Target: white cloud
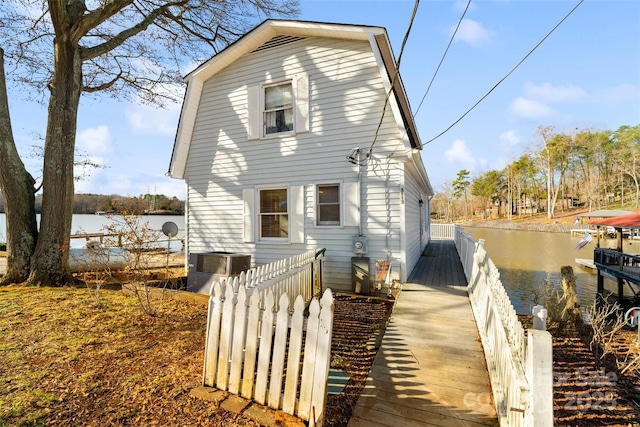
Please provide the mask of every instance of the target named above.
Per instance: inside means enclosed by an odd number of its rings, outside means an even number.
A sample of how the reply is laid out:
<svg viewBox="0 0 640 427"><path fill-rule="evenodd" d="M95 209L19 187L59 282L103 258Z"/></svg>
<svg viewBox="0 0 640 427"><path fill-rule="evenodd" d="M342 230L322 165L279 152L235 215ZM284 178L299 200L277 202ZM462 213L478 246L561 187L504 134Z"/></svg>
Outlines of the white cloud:
<svg viewBox="0 0 640 427"><path fill-rule="evenodd" d="M476 47L489 43L492 39L492 35L490 31L484 28L482 24L476 21L469 19L464 19L461 24L456 35L456 40L461 40L470 44L471 46ZM455 27L453 27L451 32L455 31Z"/></svg>
<svg viewBox="0 0 640 427"><path fill-rule="evenodd" d="M549 83L545 83L538 85L529 82L524 85L524 92L527 97L543 102L556 103L572 103L585 100L588 96L586 92L581 88L571 84L563 86L555 86Z"/></svg>
<svg viewBox="0 0 640 427"><path fill-rule="evenodd" d="M105 184L105 171L104 167L105 161L104 157L94 156L89 156L80 160L88 162L91 164L84 166L81 164L74 165L74 176L80 179L74 183L75 192L80 193L101 193L101 184ZM98 165L96 167L91 165Z"/></svg>
<svg viewBox="0 0 640 427"><path fill-rule="evenodd" d="M158 135L171 137L175 136L180 112L180 104L167 104L167 108L162 108L139 105L132 105L124 111L128 122L131 128L134 133Z"/></svg>
<svg viewBox="0 0 640 427"><path fill-rule="evenodd" d="M512 129L502 133L499 137L500 141L506 142L510 145L515 145L519 144L520 140L515 130Z"/></svg>
<svg viewBox="0 0 640 427"><path fill-rule="evenodd" d="M531 120L538 120L548 118L554 114L554 110L548 106L538 101L521 97L518 97L511 103L510 108L511 113L519 117Z"/></svg>
<svg viewBox="0 0 640 427"><path fill-rule="evenodd" d="M620 84L622 85L604 88L596 94L596 98L610 105L616 105L620 103L629 101L640 100L640 85L626 84Z"/></svg>
<svg viewBox="0 0 640 427"><path fill-rule="evenodd" d="M90 128L80 131L77 136L77 146L81 151L85 151L89 155L101 155L111 153L113 148L111 134L108 126L102 125L95 128Z"/></svg>
<svg viewBox="0 0 640 427"><path fill-rule="evenodd" d="M445 156L447 160L451 163L459 163L466 167L471 168L475 165L476 161L466 143L464 140L455 140L449 149L444 152Z"/></svg>

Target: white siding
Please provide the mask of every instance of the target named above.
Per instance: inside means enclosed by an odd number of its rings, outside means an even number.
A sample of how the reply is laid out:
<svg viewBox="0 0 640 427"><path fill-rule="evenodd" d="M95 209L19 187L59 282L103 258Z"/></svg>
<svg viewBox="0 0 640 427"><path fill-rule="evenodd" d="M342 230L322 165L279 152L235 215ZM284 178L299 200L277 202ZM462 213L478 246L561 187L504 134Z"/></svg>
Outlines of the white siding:
<svg viewBox="0 0 640 427"><path fill-rule="evenodd" d="M314 225L314 183L323 182L356 183L359 169L345 159L352 149L358 147L365 149L371 146L384 104L385 90L368 42L310 38L282 46L250 54L240 59L205 83L194 129L185 175L188 183L189 250L195 252L218 250L251 254L253 263L259 265L316 248L326 247L326 274L329 286L339 289L351 289L352 236L358 234L358 226L322 227ZM400 237L402 216L400 191L404 172L402 164L385 158L394 150L404 151L397 126L390 111L386 112L370 161L362 170L362 232L368 239L373 277L375 259L390 259L396 264L400 263L401 249ZM309 89L309 132L264 139L248 140L248 124L247 90L249 86L291 78L302 73L307 74ZM304 186L304 243L246 242L243 191L265 185L280 186Z"/></svg>
<svg viewBox="0 0 640 427"><path fill-rule="evenodd" d="M405 178L405 214L404 223L406 227L406 271L403 272L408 275L413 269L419 260L422 253L428 241L428 225L427 221L428 197L418 184L417 178L407 163ZM407 280L404 276L402 280ZM422 204L419 203L422 199Z"/></svg>

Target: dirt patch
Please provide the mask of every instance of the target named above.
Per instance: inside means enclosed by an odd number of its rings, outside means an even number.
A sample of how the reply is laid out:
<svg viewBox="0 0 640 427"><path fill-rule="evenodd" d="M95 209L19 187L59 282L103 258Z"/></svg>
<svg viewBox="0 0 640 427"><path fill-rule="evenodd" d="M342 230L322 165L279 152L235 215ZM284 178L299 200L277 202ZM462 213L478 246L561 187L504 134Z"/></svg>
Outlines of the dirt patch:
<svg viewBox="0 0 640 427"><path fill-rule="evenodd" d="M614 354L601 360L595 356L594 349L591 343L592 332L590 326L583 324L576 325L570 322L551 325L549 331L553 338L554 404L554 425L561 426L589 427L604 426L638 426L640 419L640 377L637 370L638 366L623 373L621 371L625 365L624 360L631 362L636 355L640 354L640 350L637 346L637 331L628 329L621 331L615 339ZM524 327L530 326L529 317L522 316Z"/></svg>
<svg viewBox="0 0 640 427"><path fill-rule="evenodd" d="M136 299L114 290L101 290L99 307L93 291L80 288L42 288L8 287L0 289L0 349L3 359L0 369L0 426L57 425L106 426L111 425L250 426L261 425L252 418L228 411L216 404L192 397L190 391L201 384L206 318L206 305L172 300L155 301L156 316L149 316L141 311ZM391 302L359 297L336 296L332 367L348 373L350 379L340 395L330 396L327 408L327 426L345 426L365 381L376 352L375 341L390 312Z"/></svg>

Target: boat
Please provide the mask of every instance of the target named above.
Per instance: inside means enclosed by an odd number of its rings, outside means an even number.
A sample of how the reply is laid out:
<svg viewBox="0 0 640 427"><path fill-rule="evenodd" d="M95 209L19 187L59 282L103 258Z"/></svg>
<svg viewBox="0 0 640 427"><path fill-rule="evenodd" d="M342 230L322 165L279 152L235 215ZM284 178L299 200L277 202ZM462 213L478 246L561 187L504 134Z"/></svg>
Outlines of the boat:
<svg viewBox="0 0 640 427"><path fill-rule="evenodd" d="M596 269L595 263L594 263L593 259L577 258L575 258L575 262L579 265L590 269Z"/></svg>
<svg viewBox="0 0 640 427"><path fill-rule="evenodd" d="M105 246L98 244L95 242L90 242L86 248L71 248L69 252L69 265L71 272L101 271L110 270L121 270L127 267L131 258L131 253L127 250L122 248Z"/></svg>

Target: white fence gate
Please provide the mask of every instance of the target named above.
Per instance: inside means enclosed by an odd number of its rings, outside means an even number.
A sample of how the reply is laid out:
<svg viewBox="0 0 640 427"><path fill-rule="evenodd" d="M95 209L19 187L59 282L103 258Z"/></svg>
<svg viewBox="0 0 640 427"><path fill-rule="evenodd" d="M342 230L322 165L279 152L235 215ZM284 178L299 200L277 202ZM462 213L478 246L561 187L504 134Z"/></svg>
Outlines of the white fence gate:
<svg viewBox="0 0 640 427"><path fill-rule="evenodd" d="M307 318L303 317L306 304L304 291L313 289L312 282L314 277L318 280L321 275L312 273L312 267L305 268L303 264L312 265L318 260L314 253L312 260L305 258L305 262L295 263L287 261L261 270L265 274L250 273L241 279L235 278L227 283L215 283L212 287L209 301L203 376L203 385L218 388L309 421L310 426L323 425L327 391L327 380L329 371L334 299L330 289L326 290L321 299L312 298L308 308L309 314ZM288 291L298 292L292 304ZM297 286L303 281L304 286Z"/></svg>

